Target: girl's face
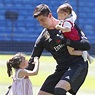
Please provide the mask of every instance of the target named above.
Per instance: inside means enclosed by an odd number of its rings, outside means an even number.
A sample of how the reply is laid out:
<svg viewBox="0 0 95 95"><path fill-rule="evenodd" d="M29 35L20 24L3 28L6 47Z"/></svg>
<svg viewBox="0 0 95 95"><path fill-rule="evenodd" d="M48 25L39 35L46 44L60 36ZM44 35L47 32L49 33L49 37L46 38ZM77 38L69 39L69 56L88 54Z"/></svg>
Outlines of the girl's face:
<svg viewBox="0 0 95 95"><path fill-rule="evenodd" d="M22 56L22 61L19 66L19 67L23 69L27 67L28 65L28 60L27 60L23 57Z"/></svg>

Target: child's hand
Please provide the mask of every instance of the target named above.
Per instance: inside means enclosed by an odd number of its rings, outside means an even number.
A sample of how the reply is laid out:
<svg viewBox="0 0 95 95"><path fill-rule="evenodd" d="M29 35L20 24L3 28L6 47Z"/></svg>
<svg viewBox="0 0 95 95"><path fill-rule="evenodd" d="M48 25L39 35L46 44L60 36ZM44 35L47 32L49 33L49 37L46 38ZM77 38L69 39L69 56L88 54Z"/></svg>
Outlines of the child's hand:
<svg viewBox="0 0 95 95"><path fill-rule="evenodd" d="M57 24L55 27L56 29L60 29L61 25Z"/></svg>
<svg viewBox="0 0 95 95"><path fill-rule="evenodd" d="M60 22L55 26L56 29L60 29L62 26L62 21L58 21Z"/></svg>

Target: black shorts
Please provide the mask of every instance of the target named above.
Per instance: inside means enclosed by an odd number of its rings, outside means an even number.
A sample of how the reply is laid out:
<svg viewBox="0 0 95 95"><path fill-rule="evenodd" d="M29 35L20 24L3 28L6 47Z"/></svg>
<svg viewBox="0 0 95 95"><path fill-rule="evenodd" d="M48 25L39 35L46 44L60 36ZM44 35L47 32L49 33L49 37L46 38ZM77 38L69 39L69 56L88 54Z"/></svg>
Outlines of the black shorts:
<svg viewBox="0 0 95 95"><path fill-rule="evenodd" d="M75 64L71 66L66 70L64 71L65 70L61 71L57 71L53 74L49 76L48 77L45 81L40 90L53 94L54 94L54 89L56 85L60 80L64 80L68 81L71 85L71 90L67 92L70 92L71 94L75 94L83 83L86 77L88 70L88 63L84 63L82 64ZM86 65L83 65L84 64Z"/></svg>

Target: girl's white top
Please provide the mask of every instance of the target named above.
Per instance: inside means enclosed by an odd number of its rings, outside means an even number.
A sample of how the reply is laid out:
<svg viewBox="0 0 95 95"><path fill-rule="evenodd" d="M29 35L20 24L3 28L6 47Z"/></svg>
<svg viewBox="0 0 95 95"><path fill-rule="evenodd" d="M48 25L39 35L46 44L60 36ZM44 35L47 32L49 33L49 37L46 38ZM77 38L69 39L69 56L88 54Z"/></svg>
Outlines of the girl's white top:
<svg viewBox="0 0 95 95"><path fill-rule="evenodd" d="M8 95L33 95L32 84L30 80L29 79L29 78L22 77L24 78L18 78L18 75L21 69L18 69L16 72L14 78L13 76L13 81L12 86L10 90Z"/></svg>

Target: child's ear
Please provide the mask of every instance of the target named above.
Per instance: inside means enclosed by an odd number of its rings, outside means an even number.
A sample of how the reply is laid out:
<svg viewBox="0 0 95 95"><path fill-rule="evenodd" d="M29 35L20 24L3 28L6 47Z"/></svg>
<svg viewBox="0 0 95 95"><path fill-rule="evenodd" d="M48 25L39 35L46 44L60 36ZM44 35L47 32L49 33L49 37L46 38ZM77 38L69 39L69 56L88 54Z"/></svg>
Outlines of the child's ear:
<svg viewBox="0 0 95 95"><path fill-rule="evenodd" d="M64 13L65 17L67 14L65 11Z"/></svg>
<svg viewBox="0 0 95 95"><path fill-rule="evenodd" d="M51 18L52 16L52 14L50 12L48 16Z"/></svg>

